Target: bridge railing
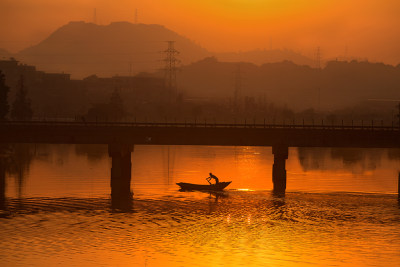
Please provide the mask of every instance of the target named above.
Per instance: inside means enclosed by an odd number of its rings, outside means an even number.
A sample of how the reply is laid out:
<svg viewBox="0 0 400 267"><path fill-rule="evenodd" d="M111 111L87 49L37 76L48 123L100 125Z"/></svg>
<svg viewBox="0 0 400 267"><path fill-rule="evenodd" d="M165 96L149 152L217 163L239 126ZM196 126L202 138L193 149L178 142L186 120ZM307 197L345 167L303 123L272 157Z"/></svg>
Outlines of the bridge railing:
<svg viewBox="0 0 400 267"><path fill-rule="evenodd" d="M330 130L363 130L400 131L400 127L392 122L390 126L384 125L374 125L374 122L368 125L360 124L362 125L334 124L296 124L294 123L290 124L280 123L282 124L270 123L255 123L257 122L249 123L246 122L242 123L234 123L198 122L197 121L193 122L120 122L72 121L41 120L41 121L36 120L34 121L4 121L0 122L0 126L14 125L15 126L41 126L45 127L56 126L92 127L173 127L204 128L246 128L269 129L298 129L319 130L323 129Z"/></svg>

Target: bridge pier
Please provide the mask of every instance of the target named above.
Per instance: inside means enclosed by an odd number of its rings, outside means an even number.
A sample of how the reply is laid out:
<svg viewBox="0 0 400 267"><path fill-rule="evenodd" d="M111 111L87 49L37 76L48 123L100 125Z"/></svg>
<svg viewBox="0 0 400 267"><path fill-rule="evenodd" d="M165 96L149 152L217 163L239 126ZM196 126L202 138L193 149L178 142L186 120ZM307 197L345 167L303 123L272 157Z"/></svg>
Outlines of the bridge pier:
<svg viewBox="0 0 400 267"><path fill-rule="evenodd" d="M131 181L131 152L133 152L133 145L115 144L108 144L108 151L109 155L112 159L111 176L111 203L113 209L126 210L130 210L132 205L132 192L130 187Z"/></svg>
<svg viewBox="0 0 400 267"><path fill-rule="evenodd" d="M286 169L285 167L286 159L288 159L288 147L284 145L276 145L272 147L272 152L274 155L274 161L272 174L273 186L273 192L277 194L284 194L286 189Z"/></svg>

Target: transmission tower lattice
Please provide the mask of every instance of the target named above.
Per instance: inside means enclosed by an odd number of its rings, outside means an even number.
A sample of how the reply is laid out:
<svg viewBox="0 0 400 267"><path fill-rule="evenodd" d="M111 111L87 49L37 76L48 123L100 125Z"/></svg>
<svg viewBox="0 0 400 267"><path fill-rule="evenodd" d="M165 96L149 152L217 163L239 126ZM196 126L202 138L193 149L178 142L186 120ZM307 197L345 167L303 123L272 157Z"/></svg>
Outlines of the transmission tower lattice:
<svg viewBox="0 0 400 267"><path fill-rule="evenodd" d="M165 63L165 69L164 67L165 75L165 82L166 88L168 91L169 96L170 100L174 97L178 96L177 95L177 69L178 71L177 64L181 61L176 58L179 53L179 51L174 48L175 41L167 41L168 45L168 48L164 51L163 52L165 55L164 61Z"/></svg>

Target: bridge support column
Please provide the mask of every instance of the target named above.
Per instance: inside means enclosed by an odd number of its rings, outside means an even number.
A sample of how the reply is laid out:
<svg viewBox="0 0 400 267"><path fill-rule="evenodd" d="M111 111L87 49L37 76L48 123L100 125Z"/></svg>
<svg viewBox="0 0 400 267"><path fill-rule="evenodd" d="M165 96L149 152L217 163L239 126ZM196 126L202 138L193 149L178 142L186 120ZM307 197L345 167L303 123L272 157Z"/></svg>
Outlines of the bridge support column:
<svg viewBox="0 0 400 267"><path fill-rule="evenodd" d="M112 159L111 176L111 192L112 208L114 208L122 210L131 209L132 192L130 187L131 179L131 153L133 150L133 145L113 144L109 144L108 149L109 155Z"/></svg>
<svg viewBox="0 0 400 267"><path fill-rule="evenodd" d="M273 192L278 194L285 193L286 187L286 171L285 167L286 159L288 159L288 147L283 145L276 145L272 147L272 152L274 155L274 161L272 174L273 186Z"/></svg>

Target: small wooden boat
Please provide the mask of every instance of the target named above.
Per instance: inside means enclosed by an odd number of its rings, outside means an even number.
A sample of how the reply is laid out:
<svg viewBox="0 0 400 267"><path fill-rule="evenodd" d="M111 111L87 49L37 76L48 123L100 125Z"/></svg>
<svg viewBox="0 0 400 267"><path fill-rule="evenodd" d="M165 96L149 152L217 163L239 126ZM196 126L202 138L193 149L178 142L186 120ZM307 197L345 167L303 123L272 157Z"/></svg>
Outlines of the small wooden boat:
<svg viewBox="0 0 400 267"><path fill-rule="evenodd" d="M231 182L231 181L227 182L220 182L217 184L202 185L202 184L181 183L177 183L177 185L181 187L181 190L185 190L190 191L194 190L205 191L221 191L228 186Z"/></svg>

